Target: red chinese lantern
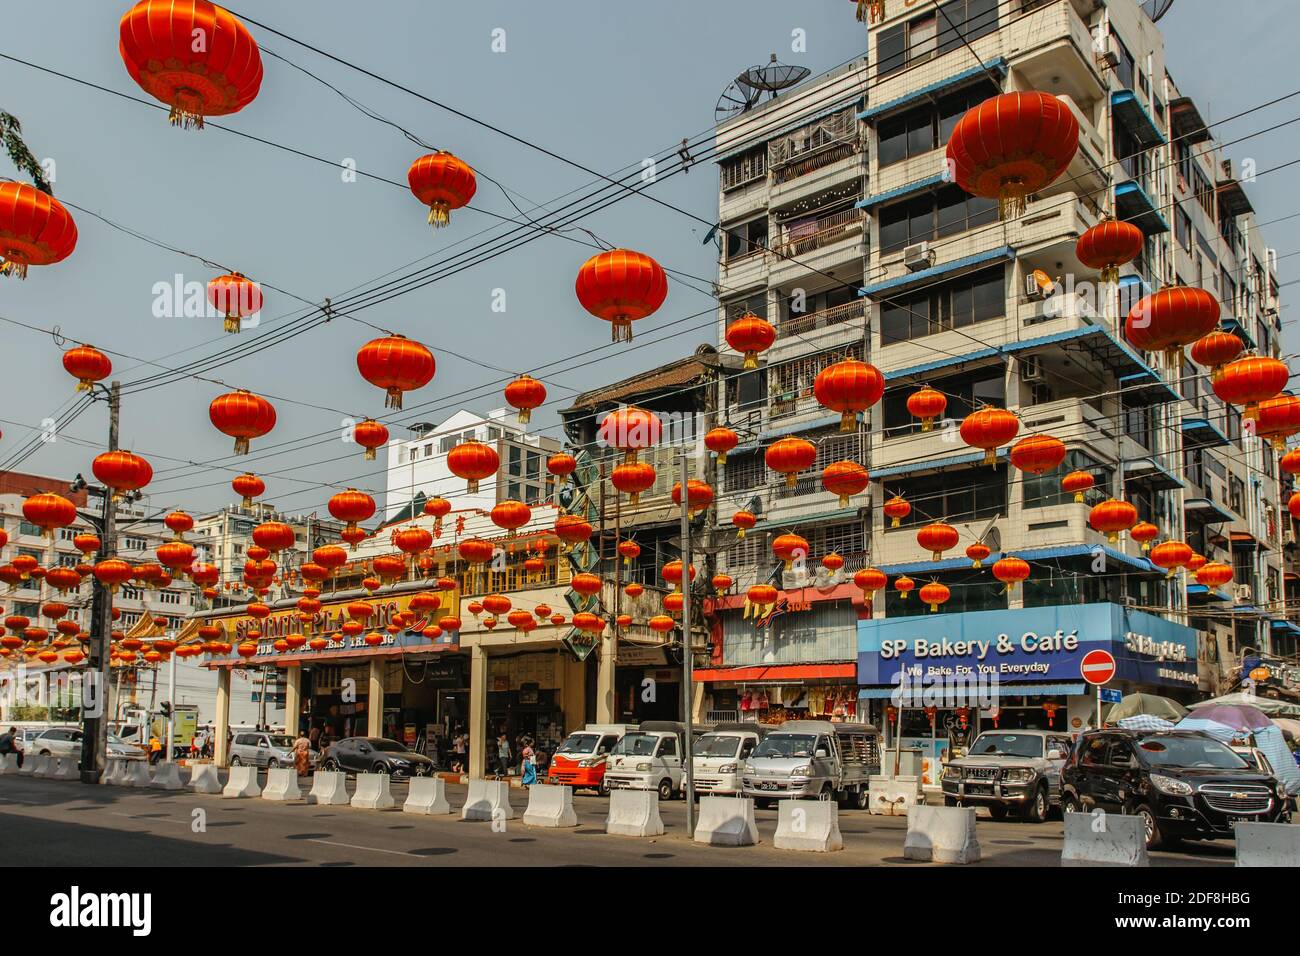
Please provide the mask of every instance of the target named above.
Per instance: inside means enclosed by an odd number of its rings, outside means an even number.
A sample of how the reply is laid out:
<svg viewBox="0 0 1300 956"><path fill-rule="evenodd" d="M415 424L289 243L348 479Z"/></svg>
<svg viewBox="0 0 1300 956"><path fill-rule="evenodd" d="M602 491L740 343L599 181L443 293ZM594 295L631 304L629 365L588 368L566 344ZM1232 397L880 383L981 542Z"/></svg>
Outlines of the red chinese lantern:
<svg viewBox="0 0 1300 956"><path fill-rule="evenodd" d="M216 566L208 563L200 563L193 566L190 574L191 580L198 586L202 588L208 588L216 584L220 577L220 571Z"/></svg>
<svg viewBox="0 0 1300 956"><path fill-rule="evenodd" d="M326 569L331 574L335 572L347 562L347 553L340 547L336 545L325 545L315 549L312 554L312 562Z"/></svg>
<svg viewBox="0 0 1300 956"><path fill-rule="evenodd" d="M1069 473L1062 480L1061 485L1064 492L1073 494L1075 502L1080 503L1084 502L1086 492L1095 486L1095 477L1087 471L1077 470Z"/></svg>
<svg viewBox="0 0 1300 956"><path fill-rule="evenodd" d="M273 554L293 547L295 542L295 534L293 528L288 524L277 521L267 521L253 528L252 533L252 538L255 544Z"/></svg>
<svg viewBox="0 0 1300 956"><path fill-rule="evenodd" d="M443 519L452 509L451 502L439 496L428 498L423 507L423 514L435 517L434 532L435 537L440 536L441 532Z"/></svg>
<svg viewBox="0 0 1300 956"><path fill-rule="evenodd" d="M1166 576L1172 578L1178 568L1183 567L1192 558L1193 552L1190 546L1181 541L1173 540L1160 543L1150 549L1149 559L1153 565L1166 571Z"/></svg>
<svg viewBox="0 0 1300 956"><path fill-rule="evenodd" d="M925 550L931 552L934 560L941 560L943 552L956 546L959 540L959 535L956 529L946 523L937 522L924 526L918 530L916 537L919 545Z"/></svg>
<svg viewBox="0 0 1300 956"><path fill-rule="evenodd" d="M968 558L972 561L972 567L975 569L981 568L984 560L990 556L991 552L990 548L982 542L975 542L967 547L965 553Z"/></svg>
<svg viewBox="0 0 1300 956"><path fill-rule="evenodd" d="M616 617L615 622L619 628L624 629L631 627L634 621L632 615L626 614L621 614Z"/></svg>
<svg viewBox="0 0 1300 956"><path fill-rule="evenodd" d="M167 514L164 518L164 525L172 531L176 540L181 540L186 532L191 531L194 526L194 519L184 511L176 510Z"/></svg>
<svg viewBox="0 0 1300 956"><path fill-rule="evenodd" d="M549 457L547 461L547 469L549 473L563 479L574 472L577 467L577 462L573 455L565 453L557 453Z"/></svg>
<svg viewBox="0 0 1300 956"><path fill-rule="evenodd" d="M1130 529L1130 538L1141 545L1141 550L1145 552L1149 551L1153 540L1159 536L1159 527L1149 522L1139 522Z"/></svg>
<svg viewBox="0 0 1300 956"><path fill-rule="evenodd" d="M869 474L866 468L856 462L845 460L829 463L823 470L822 481L825 490L838 496L840 508L847 507L852 496L863 493L869 483Z"/></svg>
<svg viewBox="0 0 1300 956"><path fill-rule="evenodd" d="M884 503L882 509L885 516L891 519L891 527L899 527L902 520L909 516L912 510L910 503L900 496L895 495Z"/></svg>
<svg viewBox="0 0 1300 956"><path fill-rule="evenodd" d="M904 574L895 579L894 588L899 595L900 599L905 600L910 592L915 588L915 584L914 580Z"/></svg>
<svg viewBox="0 0 1300 956"><path fill-rule="evenodd" d="M601 578L594 574L584 572L574 575L570 581L570 587L584 598L590 598L600 593L602 586Z"/></svg>
<svg viewBox="0 0 1300 956"><path fill-rule="evenodd" d="M430 548L433 540L430 532L417 526L413 526L400 530L394 537L394 545L404 554L412 556Z"/></svg>
<svg viewBox="0 0 1300 956"><path fill-rule="evenodd" d="M1004 409L988 407L984 407L966 416L960 427L960 434L965 444L985 450L985 464L996 466L998 447L1014 439L1018 433L1020 424L1018 418L1012 413Z"/></svg>
<svg viewBox="0 0 1300 956"><path fill-rule="evenodd" d="M506 596L499 594L489 594L484 597L481 602L484 610L493 616L499 616L508 612L512 607L512 601Z"/></svg>
<svg viewBox="0 0 1300 956"><path fill-rule="evenodd" d="M152 480L153 470L149 462L142 457L126 450L103 452L92 460L92 472L97 480L112 491L115 499L144 487Z"/></svg>
<svg viewBox="0 0 1300 956"><path fill-rule="evenodd" d="M1040 476L1059 467L1066 455L1066 447L1061 440L1049 435L1030 435L1013 444L1010 454L1011 464L1021 471Z"/></svg>
<svg viewBox="0 0 1300 956"><path fill-rule="evenodd" d="M1030 565L1021 558L1010 556L1001 559L994 563L992 570L993 576L1006 585L1006 589L1009 593L1015 589L1016 584L1027 579L1030 573Z"/></svg>
<svg viewBox="0 0 1300 956"><path fill-rule="evenodd" d="M735 431L728 427L720 426L711 429L706 433L703 440L707 449L715 453L719 463L725 463L728 453L738 445L738 437Z"/></svg>
<svg viewBox="0 0 1300 956"><path fill-rule="evenodd" d="M861 590L865 601L869 603L872 599L873 593L887 587L888 579L885 573L873 567L868 567L856 572L853 579L854 584Z"/></svg>
<svg viewBox="0 0 1300 956"><path fill-rule="evenodd" d="M314 651L321 651L328 647L329 641L323 637L317 636L309 639L308 646Z"/></svg>
<svg viewBox="0 0 1300 956"><path fill-rule="evenodd" d="M439 619L438 626L444 631L455 635L461 629L462 623L460 618L455 616L445 616Z"/></svg>
<svg viewBox="0 0 1300 956"><path fill-rule="evenodd" d="M1208 559L1198 553L1194 553L1184 566L1187 571L1193 573L1197 572L1208 563Z"/></svg>
<svg viewBox="0 0 1300 956"><path fill-rule="evenodd" d="M537 624L532 614L524 609L511 611L507 616L507 622L514 628L527 632L536 628Z"/></svg>
<svg viewBox="0 0 1300 956"><path fill-rule="evenodd" d="M57 566L51 568L46 572L44 580L47 585L61 592L71 591L79 587L83 576L77 569ZM89 571L93 574L93 567Z"/></svg>
<svg viewBox="0 0 1300 956"><path fill-rule="evenodd" d="M753 608L755 617L762 617L769 613L779 598L780 592L773 586L769 584L755 584L747 590L746 599Z"/></svg>
<svg viewBox="0 0 1300 956"><path fill-rule="evenodd" d="M358 523L372 517L376 509L375 502L371 496L354 488L349 488L332 496L327 503L331 515L337 520L345 522L345 533L359 532ZM351 542L354 551L356 542Z"/></svg>
<svg viewBox="0 0 1300 956"><path fill-rule="evenodd" d="M236 439L234 453L239 455L248 454L250 439L262 437L271 431L277 422L275 408L266 400L245 390L237 390L217 397L210 405L209 412L211 423L221 432Z"/></svg>
<svg viewBox="0 0 1300 956"><path fill-rule="evenodd" d="M75 248L78 234L74 221L64 206L52 196L26 183L0 182L0 260L0 276L12 275L20 279L26 279L29 266L54 264L66 258Z"/></svg>
<svg viewBox="0 0 1300 956"><path fill-rule="evenodd" d="M663 610L673 615L679 615L683 608L685 599L683 593L679 592L673 592L666 595L663 600Z"/></svg>
<svg viewBox="0 0 1300 956"><path fill-rule="evenodd" d="M479 441L467 441L453 447L447 457L447 466L452 473L467 481L467 492L473 494L478 492L480 482L495 475L500 465L498 452L491 446Z"/></svg>
<svg viewBox="0 0 1300 956"><path fill-rule="evenodd" d="M730 347L743 355L743 369L757 369L759 354L771 347L776 337L776 331L772 324L751 312L747 312L729 324L725 332L725 339Z"/></svg>
<svg viewBox="0 0 1300 956"><path fill-rule="evenodd" d="M1215 330L1220 316L1220 306L1214 296L1205 290L1193 287L1171 286L1143 298L1131 310L1125 321L1124 332L1129 342L1138 348L1148 351L1164 351L1169 367L1181 368L1184 347Z"/></svg>
<svg viewBox="0 0 1300 956"><path fill-rule="evenodd" d="M599 253L587 260L579 270L575 284L575 292L579 301L588 312L612 324L612 342L632 341L632 322L653 314L663 303L667 294L667 281L664 271L654 259L641 253L625 249L615 249Z"/></svg>
<svg viewBox="0 0 1300 956"><path fill-rule="evenodd" d="M1233 578L1233 568L1228 564L1217 562L1209 562L1195 572L1195 576L1198 583L1212 589L1218 589L1232 582Z"/></svg>
<svg viewBox="0 0 1300 956"><path fill-rule="evenodd" d="M263 480L250 473L246 473L235 478L232 482L232 489L241 496L241 503L244 508L250 508L254 499L265 492L265 484Z"/></svg>
<svg viewBox="0 0 1300 956"><path fill-rule="evenodd" d="M734 582L732 577L724 573L717 573L712 578L710 582L718 596L723 596L733 586Z"/></svg>
<svg viewBox="0 0 1300 956"><path fill-rule="evenodd" d="M1216 330L1196 340L1191 346L1190 355L1194 362L1211 369L1211 382L1215 381L1221 374L1222 367L1240 356L1245 348L1242 338L1233 333Z"/></svg>
<svg viewBox="0 0 1300 956"><path fill-rule="evenodd" d="M377 456L377 449L387 444L389 437L389 431L386 426L372 419L367 419L354 426L353 436L356 443L365 449L364 459L368 461L375 460Z"/></svg>
<svg viewBox="0 0 1300 956"><path fill-rule="evenodd" d="M207 286L207 296L212 305L224 316L223 329L226 333L239 333L243 319L252 317L262 310L264 300L260 285L238 272L234 272L211 279Z"/></svg>
<svg viewBox="0 0 1300 956"><path fill-rule="evenodd" d="M878 402L883 394L884 378L875 366L855 359L847 359L827 366L816 377L814 383L814 394L820 405L841 414L840 432L852 432L857 426L857 414L864 412Z"/></svg>
<svg viewBox="0 0 1300 956"><path fill-rule="evenodd" d="M1094 530L1107 535L1109 542L1118 542L1120 533L1133 527L1138 519L1137 509L1128 502L1111 498L1096 505L1090 510L1089 523Z"/></svg>
<svg viewBox="0 0 1300 956"><path fill-rule="evenodd" d="M257 644L251 641L247 641L239 644L236 649L236 653L241 657L247 659L256 656L258 649Z"/></svg>
<svg viewBox="0 0 1300 956"><path fill-rule="evenodd" d="M478 566L486 563L492 559L495 549L490 542L476 538L466 538L460 542L457 548L459 556L468 564L472 566Z"/></svg>
<svg viewBox="0 0 1300 956"><path fill-rule="evenodd" d="M629 504L633 507L638 506L640 495L651 489L656 481L656 471L650 463L637 461L632 463L621 463L613 468L610 476L611 484L620 492L629 496Z"/></svg>
<svg viewBox="0 0 1300 956"><path fill-rule="evenodd" d="M681 560L673 560L665 563L661 570L661 574L665 582L673 586L675 590L681 591L683 582L683 569ZM693 564L689 568L689 577L692 582L696 575L696 570Z"/></svg>
<svg viewBox="0 0 1300 956"><path fill-rule="evenodd" d="M1255 432L1260 437L1270 441L1276 451L1284 451L1288 438L1300 431L1300 398L1290 394L1282 394L1258 403Z"/></svg>
<svg viewBox="0 0 1300 956"><path fill-rule="evenodd" d="M797 484L799 472L812 467L816 460L816 446L811 442L801 438L786 437L779 439L767 448L765 455L766 464L769 469L784 474L787 488L794 488Z"/></svg>
<svg viewBox="0 0 1300 956"><path fill-rule="evenodd" d="M1257 418L1259 404L1278 395L1289 381L1290 373L1286 363L1269 357L1249 356L1232 362L1221 369L1218 379L1212 382L1213 391L1221 400L1227 403L1245 406L1243 417L1248 420Z"/></svg>
<svg viewBox="0 0 1300 956"><path fill-rule="evenodd" d="M757 518L753 513L746 509L740 509L733 514L732 519L732 524L737 530L737 538L743 538L748 530L752 529L757 524Z"/></svg>
<svg viewBox="0 0 1300 956"><path fill-rule="evenodd" d="M809 545L806 539L796 534L783 534L774 539L772 544L773 554L784 562L785 571L791 570L795 559L805 559L809 553Z"/></svg>
<svg viewBox="0 0 1300 956"><path fill-rule="evenodd" d="M942 393L931 387L925 386L911 394L906 402L909 413L914 417L921 419L922 425L922 431L932 431L934 421L945 413L947 405L947 399Z"/></svg>
<svg viewBox="0 0 1300 956"><path fill-rule="evenodd" d="M160 564L176 573L182 573L190 568L194 561L195 554L194 547L183 541L171 541L159 546L156 550L156 555Z"/></svg>
<svg viewBox="0 0 1300 956"><path fill-rule="evenodd" d="M20 553L12 559L11 564L20 574L22 580L27 580L39 570L39 564L36 558L28 554L24 554Z"/></svg>
<svg viewBox="0 0 1300 956"><path fill-rule="evenodd" d="M655 615L648 620L647 625L656 632L665 634L671 631L676 627L676 623L672 617L665 615Z"/></svg>
<svg viewBox="0 0 1300 956"><path fill-rule="evenodd" d="M606 627L604 619L593 613L581 612L574 615L572 621L574 627L593 637L602 634Z"/></svg>
<svg viewBox="0 0 1300 956"><path fill-rule="evenodd" d="M950 599L951 593L949 588L941 583L932 582L926 584L920 589L919 594L921 601L930 606L931 613L937 612L940 605L944 604Z"/></svg>
<svg viewBox="0 0 1300 956"><path fill-rule="evenodd" d="M845 562L844 558L836 552L832 552L821 558L821 563L824 568L833 574L838 571L844 566Z"/></svg>
<svg viewBox="0 0 1300 956"><path fill-rule="evenodd" d="M1120 266L1133 261L1143 252L1145 236L1140 229L1131 223L1107 218L1084 232L1076 244L1076 256L1086 268L1100 270L1101 283L1118 283Z"/></svg>
<svg viewBox="0 0 1300 956"><path fill-rule="evenodd" d="M492 522L498 527L508 532L510 537L514 537L518 529L526 525L531 518L532 511L529 506L518 500L509 499L499 503L492 508L490 515Z"/></svg>
<svg viewBox="0 0 1300 956"><path fill-rule="evenodd" d="M89 555L99 550L101 546L100 538L96 535L89 533L80 533L75 536L73 540L74 547L85 555ZM0 541L0 547L4 546L5 541Z"/></svg>
<svg viewBox="0 0 1300 956"><path fill-rule="evenodd" d="M1294 476L1300 473L1300 448L1293 448L1280 458L1279 465L1280 469L1285 473Z"/></svg>
<svg viewBox="0 0 1300 956"><path fill-rule="evenodd" d="M617 546L617 551L623 558L624 566L630 566L633 561L640 556L642 550L640 546L636 541L628 539L619 542Z"/></svg>
<svg viewBox="0 0 1300 956"><path fill-rule="evenodd" d="M435 374L436 362L430 350L419 342L395 334L369 341L357 352L357 363L360 374L369 383L386 391L386 407L401 409L403 393L423 387L431 381Z"/></svg>
<svg viewBox="0 0 1300 956"><path fill-rule="evenodd" d="M507 403L518 410L518 421L522 424L529 423L532 410L542 405L546 401L547 391L542 383L526 374L523 374L505 386L504 396Z"/></svg>
<svg viewBox="0 0 1300 956"><path fill-rule="evenodd" d="M421 157L414 161L408 171L408 184L411 191L420 202L429 207L428 221L435 229L449 225L450 211L463 207L474 197L477 185L475 173L470 166L449 152L441 150Z"/></svg>
<svg viewBox="0 0 1300 956"><path fill-rule="evenodd" d="M711 504L714 498L713 488L706 482L696 479L688 479L686 492L688 513L692 516L705 509ZM672 486L671 497L674 504L680 507L682 503L682 491L680 481Z"/></svg>
<svg viewBox="0 0 1300 956"><path fill-rule="evenodd" d="M55 529L72 524L77 518L76 504L60 495L49 493L38 493L25 499L22 506L23 517L29 522L42 528L43 537L52 539Z"/></svg>
<svg viewBox="0 0 1300 956"><path fill-rule="evenodd" d="M394 581L404 576L407 572L406 562L403 558L392 555L381 555L373 559L372 564L375 574L379 576L382 581Z"/></svg>
<svg viewBox="0 0 1300 956"><path fill-rule="evenodd" d="M662 421L652 412L633 406L617 409L605 416L598 429L597 439L601 444L623 451L625 463L636 463L639 452L657 445L662 435Z"/></svg>
<svg viewBox="0 0 1300 956"><path fill-rule="evenodd" d="M133 573L132 567L125 561L114 558L108 558L97 563L94 567L94 575L98 581L112 592L116 592L119 586L131 580Z"/></svg>
<svg viewBox="0 0 1300 956"><path fill-rule="evenodd" d="M1024 213L1026 196L1043 190L1064 172L1078 150L1079 125L1070 110L1057 98L1048 94L1030 91L995 95L965 113L953 129L945 152L953 180L970 194L999 201L999 217L1004 220Z"/></svg>
<svg viewBox="0 0 1300 956"><path fill-rule="evenodd" d="M121 19L119 51L129 75L143 90L170 107L169 117L171 124L202 129L207 116L227 115L240 111L256 97L262 81L263 71L258 46L243 23L223 8L206 0L140 0Z"/></svg>
<svg viewBox="0 0 1300 956"><path fill-rule="evenodd" d="M106 378L112 372L112 365L107 355L95 348L85 345L78 345L63 353L62 362L66 371L78 380L76 391L89 391L94 383Z"/></svg>

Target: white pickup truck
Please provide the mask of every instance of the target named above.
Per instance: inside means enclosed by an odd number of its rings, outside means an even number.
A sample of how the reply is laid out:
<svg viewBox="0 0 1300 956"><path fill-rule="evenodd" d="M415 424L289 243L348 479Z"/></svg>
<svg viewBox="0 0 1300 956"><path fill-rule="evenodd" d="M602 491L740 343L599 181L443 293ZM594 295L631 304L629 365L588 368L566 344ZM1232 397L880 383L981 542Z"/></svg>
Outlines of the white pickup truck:
<svg viewBox="0 0 1300 956"><path fill-rule="evenodd" d="M629 732L621 738L610 753L604 776L605 786L609 789L632 789L657 790L661 800L671 799L683 790L683 758L685 742L685 727L683 723L672 721L643 721L635 732ZM693 734L701 734L713 728L705 726L693 728Z"/></svg>
<svg viewBox="0 0 1300 956"><path fill-rule="evenodd" d="M710 731L697 738L692 748L693 785L696 795L707 794L739 795L742 790L741 769L768 730L757 723L719 723Z"/></svg>

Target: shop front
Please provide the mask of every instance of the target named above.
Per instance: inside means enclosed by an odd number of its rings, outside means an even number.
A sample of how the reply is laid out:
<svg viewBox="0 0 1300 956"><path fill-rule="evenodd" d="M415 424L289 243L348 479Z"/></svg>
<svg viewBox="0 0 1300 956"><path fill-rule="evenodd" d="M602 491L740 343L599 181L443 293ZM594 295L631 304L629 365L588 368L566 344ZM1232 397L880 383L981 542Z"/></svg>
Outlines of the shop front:
<svg viewBox="0 0 1300 956"><path fill-rule="evenodd" d="M1081 666L1084 655L1097 648L1111 652L1117 663L1116 677L1107 687L1125 694L1141 691L1189 701L1197 696L1197 631L1162 618L1116 604L1102 603L955 613L858 622L858 674L862 701L872 719L886 729L888 742L921 751L924 783L938 787L940 764L962 752L980 731L995 729L1054 729L1076 734L1097 723L1098 691L1083 680Z"/></svg>
<svg viewBox="0 0 1300 956"><path fill-rule="evenodd" d="M617 709L616 722L634 724L647 720L682 720L681 664L676 653L670 653L666 647L637 645L621 640L618 645L615 677Z"/></svg>

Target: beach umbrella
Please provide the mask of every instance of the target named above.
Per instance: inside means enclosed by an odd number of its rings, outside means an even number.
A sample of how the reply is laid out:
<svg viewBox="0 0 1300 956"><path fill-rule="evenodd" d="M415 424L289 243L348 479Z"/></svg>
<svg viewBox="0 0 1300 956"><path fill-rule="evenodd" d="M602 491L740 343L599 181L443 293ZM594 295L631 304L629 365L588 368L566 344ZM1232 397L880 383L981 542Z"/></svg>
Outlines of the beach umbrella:
<svg viewBox="0 0 1300 956"><path fill-rule="evenodd" d="M1171 699L1157 695L1141 693L1134 693L1126 696L1110 708L1104 717L1104 723L1119 724L1121 720L1139 715L1156 717L1175 723L1187 715L1187 709Z"/></svg>

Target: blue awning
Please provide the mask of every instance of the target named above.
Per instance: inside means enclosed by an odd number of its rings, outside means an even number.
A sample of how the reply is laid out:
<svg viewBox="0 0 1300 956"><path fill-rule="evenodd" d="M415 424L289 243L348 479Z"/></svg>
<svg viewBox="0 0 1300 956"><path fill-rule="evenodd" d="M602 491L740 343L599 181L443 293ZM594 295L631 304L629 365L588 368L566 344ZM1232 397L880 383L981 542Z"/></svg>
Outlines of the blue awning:
<svg viewBox="0 0 1300 956"><path fill-rule="evenodd" d="M871 195L857 202L854 208L863 209L870 209L888 202L918 193L937 186L942 186L946 181L944 175L937 175L913 182L879 194Z"/></svg>
<svg viewBox="0 0 1300 956"><path fill-rule="evenodd" d="M1211 589L1204 585L1196 584L1187 585L1186 592L1189 600L1198 599L1224 601L1232 601L1231 596L1218 589Z"/></svg>
<svg viewBox="0 0 1300 956"><path fill-rule="evenodd" d="M1152 490L1172 490L1185 487L1185 483L1164 465L1154 457L1125 461L1123 466L1126 482L1136 481L1146 483Z"/></svg>
<svg viewBox="0 0 1300 956"><path fill-rule="evenodd" d="M1274 631L1280 631L1289 633L1293 635L1300 635L1300 627L1288 620L1275 618L1270 620L1270 628Z"/></svg>
<svg viewBox="0 0 1300 956"><path fill-rule="evenodd" d="M800 515L783 521L769 520L756 523L751 532L775 529L790 529L842 518L858 516L860 509L851 507L812 515Z"/></svg>
<svg viewBox="0 0 1300 956"><path fill-rule="evenodd" d="M840 424L841 418L838 414L806 422L763 431L760 436L762 440L807 432Z"/></svg>
<svg viewBox="0 0 1300 956"><path fill-rule="evenodd" d="M1044 683L1038 684L998 684L998 695L1003 696L1069 696L1088 693L1086 683ZM898 688L894 684L884 687L870 687L860 688L859 700L872 700L889 699Z"/></svg>
<svg viewBox="0 0 1300 956"><path fill-rule="evenodd" d="M1235 334L1241 338L1247 349L1253 349L1256 347L1254 339L1247 330L1243 323L1234 317L1224 317L1221 322L1223 330Z"/></svg>
<svg viewBox="0 0 1300 956"><path fill-rule="evenodd" d="M905 108L937 93L950 91L963 84L987 76L989 71L999 72L1005 77L1007 66L1005 59L999 57L985 63L932 83L874 107L869 107L858 113L858 119L869 121L891 112Z"/></svg>
<svg viewBox="0 0 1300 956"><path fill-rule="evenodd" d="M931 470L939 470L950 467L983 462L985 458L983 451L973 453L950 456L938 459L915 461L882 469L872 470L871 475L872 479L879 479ZM998 449L998 459L1005 460L1010 452L1007 448Z"/></svg>
<svg viewBox="0 0 1300 956"><path fill-rule="evenodd" d="M1228 439L1213 423L1205 419L1197 418L1183 418L1181 422L1181 429L1184 435L1184 441L1185 447L1220 447L1229 444Z"/></svg>
<svg viewBox="0 0 1300 956"><path fill-rule="evenodd" d="M914 285L925 283L933 279L969 270L992 262L1013 259L1015 255L1015 249L1009 245L991 251L970 256L937 266L873 284L859 290L859 295L874 298L886 292L900 292Z"/></svg>
<svg viewBox="0 0 1300 956"><path fill-rule="evenodd" d="M1234 520L1233 515L1219 504L1208 498L1202 497L1184 499L1184 510L1187 515L1194 516L1203 523L1215 523L1230 522Z"/></svg>
<svg viewBox="0 0 1300 956"><path fill-rule="evenodd" d="M1118 218L1134 224L1148 236L1169 231L1169 225L1159 210L1138 182L1134 180L1128 180L1115 187L1115 196Z"/></svg>
<svg viewBox="0 0 1300 956"><path fill-rule="evenodd" d="M1115 116L1134 137L1143 148L1149 150L1166 142L1166 138L1136 95L1132 90L1121 90L1111 94L1111 104Z"/></svg>

